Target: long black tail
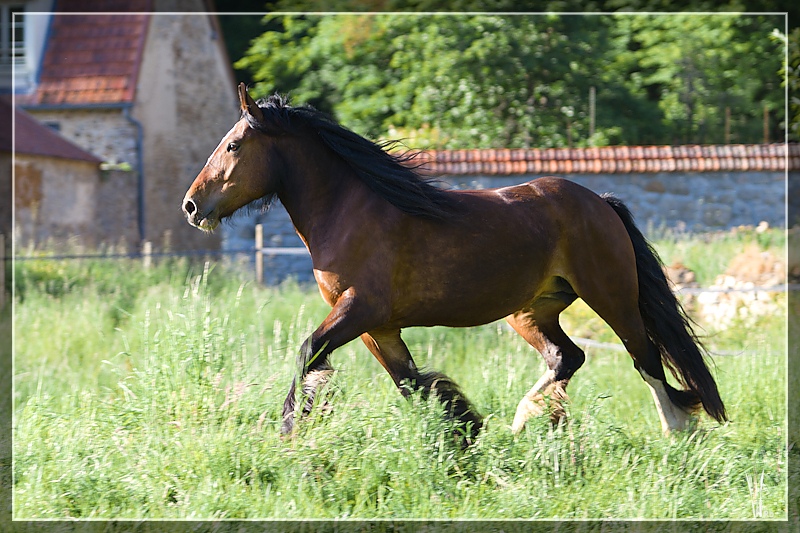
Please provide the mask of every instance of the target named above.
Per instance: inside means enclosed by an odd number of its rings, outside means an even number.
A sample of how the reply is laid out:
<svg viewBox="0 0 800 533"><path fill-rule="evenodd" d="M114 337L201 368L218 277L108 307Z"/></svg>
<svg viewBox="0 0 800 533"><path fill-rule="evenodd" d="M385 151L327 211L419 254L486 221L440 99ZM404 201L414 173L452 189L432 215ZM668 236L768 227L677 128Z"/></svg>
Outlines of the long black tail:
<svg viewBox="0 0 800 533"><path fill-rule="evenodd" d="M607 194L602 197L616 212L623 222L631 239L635 252L639 286L639 308L649 338L659 350L662 361L686 390L678 390L665 383L668 396L677 405L685 409L691 409L701 404L707 413L719 422L727 421L727 415L715 382L705 362L705 349L693 330L691 323L682 306L673 293L666 278L660 258L635 224L632 215L626 206L616 197Z"/></svg>

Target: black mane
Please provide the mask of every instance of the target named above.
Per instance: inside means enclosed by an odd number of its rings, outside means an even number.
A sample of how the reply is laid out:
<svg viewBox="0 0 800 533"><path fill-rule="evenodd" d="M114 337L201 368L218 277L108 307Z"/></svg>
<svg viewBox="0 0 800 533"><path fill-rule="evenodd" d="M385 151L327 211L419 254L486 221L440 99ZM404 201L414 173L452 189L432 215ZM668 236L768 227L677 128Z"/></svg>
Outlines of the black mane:
<svg viewBox="0 0 800 533"><path fill-rule="evenodd" d="M418 152L392 153L388 151L398 146L398 141L373 142L338 124L326 114L310 106L290 106L286 97L276 94L257 101L264 116L263 122L256 122L250 114L245 115L251 127L271 135L296 133L300 126L311 127L326 145L349 164L359 178L381 197L406 213L433 219L445 219L455 211L453 197L433 184L435 180L423 177L415 170L421 166L412 163Z"/></svg>

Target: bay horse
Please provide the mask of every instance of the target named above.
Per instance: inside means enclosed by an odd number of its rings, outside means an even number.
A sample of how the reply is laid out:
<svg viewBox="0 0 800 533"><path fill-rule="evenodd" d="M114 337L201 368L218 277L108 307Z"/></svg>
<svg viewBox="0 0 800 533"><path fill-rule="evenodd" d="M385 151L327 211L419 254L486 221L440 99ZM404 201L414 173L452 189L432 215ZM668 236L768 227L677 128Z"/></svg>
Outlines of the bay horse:
<svg viewBox="0 0 800 533"><path fill-rule="evenodd" d="M282 434L292 434L296 418L311 411L315 395L332 371L327 358L334 350L359 337L406 396L419 389L424 396L435 392L469 445L483 424L481 416L447 375L419 370L401 336L402 328L422 326L470 327L503 319L544 357L548 369L519 402L511 429L518 433L531 416L542 414L549 405L552 418L562 417L567 384L586 357L559 325L559 314L580 297L613 329L633 359L633 365L651 391L664 434L690 428L700 407L721 424L728 416L704 357L705 351L662 271L662 263L636 225L628 208L615 196L597 194L571 181L548 176L519 185L489 190L446 190L435 185L408 161L410 156L387 150L391 143L372 143L309 106L291 106L284 97L274 95L255 103L242 83L237 87L242 116L216 147L186 194L181 207L190 225L212 232L222 219L255 202L267 204L277 195L310 253L321 296L333 309L301 346L294 378L283 406ZM682 388L668 384L663 366L668 367Z"/></svg>

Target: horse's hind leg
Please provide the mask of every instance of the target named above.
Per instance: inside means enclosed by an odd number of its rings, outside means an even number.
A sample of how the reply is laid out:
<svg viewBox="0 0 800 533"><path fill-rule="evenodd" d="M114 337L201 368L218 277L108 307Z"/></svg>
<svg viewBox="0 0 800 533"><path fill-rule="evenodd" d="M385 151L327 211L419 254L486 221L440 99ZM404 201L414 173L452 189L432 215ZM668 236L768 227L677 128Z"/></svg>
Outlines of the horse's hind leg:
<svg viewBox="0 0 800 533"><path fill-rule="evenodd" d="M660 377L651 375L639 365L637 360L636 368L650 389L657 409L664 434L669 434L675 431L690 430L696 422L693 413L684 409L671 400L668 390L668 386L662 367ZM654 353L656 357L660 357L656 348L651 342L649 347L650 351ZM680 395L683 391L672 389L674 394Z"/></svg>
<svg viewBox="0 0 800 533"><path fill-rule="evenodd" d="M636 301L633 297L636 293L630 290L626 291L619 289L614 299L611 295L599 297L593 294L581 295L584 300L603 320L607 322L622 341L633 360L634 366L650 389L660 420L663 433L668 434L674 431L689 429L695 420L691 413L693 400L685 391L677 390L668 384L661 358L658 349L648 336ZM679 404L690 406L686 409Z"/></svg>
<svg viewBox="0 0 800 533"><path fill-rule="evenodd" d="M658 349L647 336L638 314L631 316L624 327L610 323L623 341L634 362L634 366L644 380L651 392L659 417L664 434L690 429L695 422L691 412L676 404L670 396L670 389L673 396L678 397L687 393L673 388L668 384Z"/></svg>
<svg viewBox="0 0 800 533"><path fill-rule="evenodd" d="M387 371L403 395L407 397L412 393L407 384L415 390L421 390L425 398L432 391L446 407L451 418L460 421L463 433L462 445L471 444L482 426L482 419L453 381L444 374L433 372L419 372L407 347L401 337L399 330L378 330L360 335L362 341Z"/></svg>
<svg viewBox="0 0 800 533"><path fill-rule="evenodd" d="M571 340L559 325L558 315L569 303L556 299L547 299L538 303L534 309L521 311L506 318L508 322L528 343L539 351L545 360L548 369L520 402L517 408L512 427L514 433L521 431L528 419L533 416L542 414L549 398L551 411L551 420L556 424L564 415L561 401L567 398L566 387L573 374L585 362L585 354Z"/></svg>

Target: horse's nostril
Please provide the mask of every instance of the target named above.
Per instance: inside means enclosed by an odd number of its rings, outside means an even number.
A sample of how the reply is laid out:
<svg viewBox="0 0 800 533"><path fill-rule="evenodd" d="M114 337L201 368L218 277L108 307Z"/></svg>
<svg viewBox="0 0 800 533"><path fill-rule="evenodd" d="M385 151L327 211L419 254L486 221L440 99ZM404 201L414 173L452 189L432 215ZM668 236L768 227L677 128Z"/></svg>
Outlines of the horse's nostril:
<svg viewBox="0 0 800 533"><path fill-rule="evenodd" d="M192 200L187 200L185 203L184 208L185 212L189 215L192 215L196 210L196 206Z"/></svg>

